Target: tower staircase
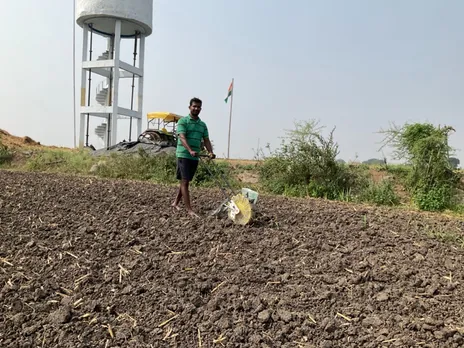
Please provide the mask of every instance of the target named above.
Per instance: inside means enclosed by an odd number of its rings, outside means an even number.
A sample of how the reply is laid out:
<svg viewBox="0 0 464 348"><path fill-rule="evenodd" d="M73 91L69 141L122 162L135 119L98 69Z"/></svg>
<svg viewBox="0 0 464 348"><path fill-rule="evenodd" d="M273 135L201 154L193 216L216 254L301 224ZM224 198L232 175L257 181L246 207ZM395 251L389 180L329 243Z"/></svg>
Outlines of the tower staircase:
<svg viewBox="0 0 464 348"><path fill-rule="evenodd" d="M109 83L108 77L98 84L96 88L96 100L99 104L103 106L108 105ZM105 121L95 128L95 133L104 143L107 136L108 130L108 126L107 121ZM101 54L96 60L106 60L110 59L108 50ZM129 119L129 117L120 115L119 114L118 119Z"/></svg>

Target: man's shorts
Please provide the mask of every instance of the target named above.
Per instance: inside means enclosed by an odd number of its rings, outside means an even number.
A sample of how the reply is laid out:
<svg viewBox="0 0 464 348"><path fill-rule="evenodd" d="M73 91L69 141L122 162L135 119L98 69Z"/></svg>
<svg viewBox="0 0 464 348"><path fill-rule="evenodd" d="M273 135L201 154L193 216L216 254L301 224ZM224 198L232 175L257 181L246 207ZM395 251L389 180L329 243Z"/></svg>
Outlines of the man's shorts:
<svg viewBox="0 0 464 348"><path fill-rule="evenodd" d="M185 158L178 158L177 161L177 179L179 180L183 180L192 181L198 167L199 161Z"/></svg>

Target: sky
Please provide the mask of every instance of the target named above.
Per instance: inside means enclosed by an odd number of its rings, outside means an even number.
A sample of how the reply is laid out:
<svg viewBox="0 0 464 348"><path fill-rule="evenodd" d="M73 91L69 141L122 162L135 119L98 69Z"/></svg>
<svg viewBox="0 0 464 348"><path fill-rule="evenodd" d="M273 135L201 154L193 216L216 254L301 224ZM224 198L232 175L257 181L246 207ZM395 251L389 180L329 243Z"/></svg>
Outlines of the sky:
<svg viewBox="0 0 464 348"><path fill-rule="evenodd" d="M464 162L464 20L464 1L460 0L349 0L234 0L154 0L153 34L146 39L144 97L143 113L163 110L187 116L189 99L195 96L203 100L202 119L207 123L216 154L226 156L230 105L224 102L231 79L235 78L230 153L231 158L253 158L259 143L262 148L268 143L276 150L286 129L294 128L294 122L315 119L326 127L326 133L336 126L334 136L339 146L340 158L346 160L380 158L384 155L378 151L382 137L378 132L389 127L392 122L399 125L409 122L429 122L454 126L456 131L449 143L458 149L457 156ZM0 127L15 135L29 136L43 144L74 147L73 96L73 26L76 26L76 94L80 93L80 65L82 54L82 29L74 23L72 0L24 0L4 2L0 15L0 27L3 33L0 39L3 84L0 90ZM98 148L103 145L92 131L103 119L91 118L90 142ZM128 63L132 62L132 42L123 42L122 58ZM119 127L118 140L128 139L128 121L123 121ZM121 97L126 105L130 99L130 82L125 81ZM105 42L96 38L94 55L104 51Z"/></svg>

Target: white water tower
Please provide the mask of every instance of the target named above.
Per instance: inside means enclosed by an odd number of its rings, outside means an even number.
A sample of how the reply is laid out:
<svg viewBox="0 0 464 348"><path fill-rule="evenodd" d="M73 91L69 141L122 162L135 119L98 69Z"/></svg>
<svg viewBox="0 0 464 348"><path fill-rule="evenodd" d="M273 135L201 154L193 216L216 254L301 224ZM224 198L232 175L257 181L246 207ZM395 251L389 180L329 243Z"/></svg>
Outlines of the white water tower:
<svg viewBox="0 0 464 348"><path fill-rule="evenodd" d="M79 147L88 146L90 116L103 118L102 124L95 129L95 133L103 139L106 147L117 144L118 119L130 119L130 135L132 128L132 120L137 119L137 135L141 134L142 130L143 87L144 69L145 38L152 34L153 0L77 0L76 7L76 23L83 28L83 38L80 113L80 124ZM120 79L132 79L131 108L124 108L120 106ZM121 39L134 41L134 58L132 64L121 61ZM102 37L107 41L107 50L98 55L96 59L93 53L94 35ZM103 81L96 85L92 86L92 74L103 76ZM138 81L137 96L137 103L135 103L134 89L136 80ZM92 99L92 92L95 87L95 95Z"/></svg>

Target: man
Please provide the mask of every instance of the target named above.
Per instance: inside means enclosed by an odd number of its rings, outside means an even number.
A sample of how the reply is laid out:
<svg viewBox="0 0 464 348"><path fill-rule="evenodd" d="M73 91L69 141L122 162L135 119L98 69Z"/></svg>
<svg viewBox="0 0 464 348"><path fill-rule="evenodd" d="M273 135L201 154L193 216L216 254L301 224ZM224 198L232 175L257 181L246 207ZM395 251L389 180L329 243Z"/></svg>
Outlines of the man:
<svg viewBox="0 0 464 348"><path fill-rule="evenodd" d="M177 179L180 180L180 187L174 202L172 205L175 209L180 210L178 205L182 198L189 214L195 217L199 217L193 210L191 206L189 192L189 184L196 172L199 161L199 154L201 151L201 144L203 140L206 148L209 153L211 158L215 158L210 140L207 126L199 117L202 107L202 101L197 98L190 99L189 111L189 115L180 119L177 124L177 130L178 140L176 153L177 161Z"/></svg>

